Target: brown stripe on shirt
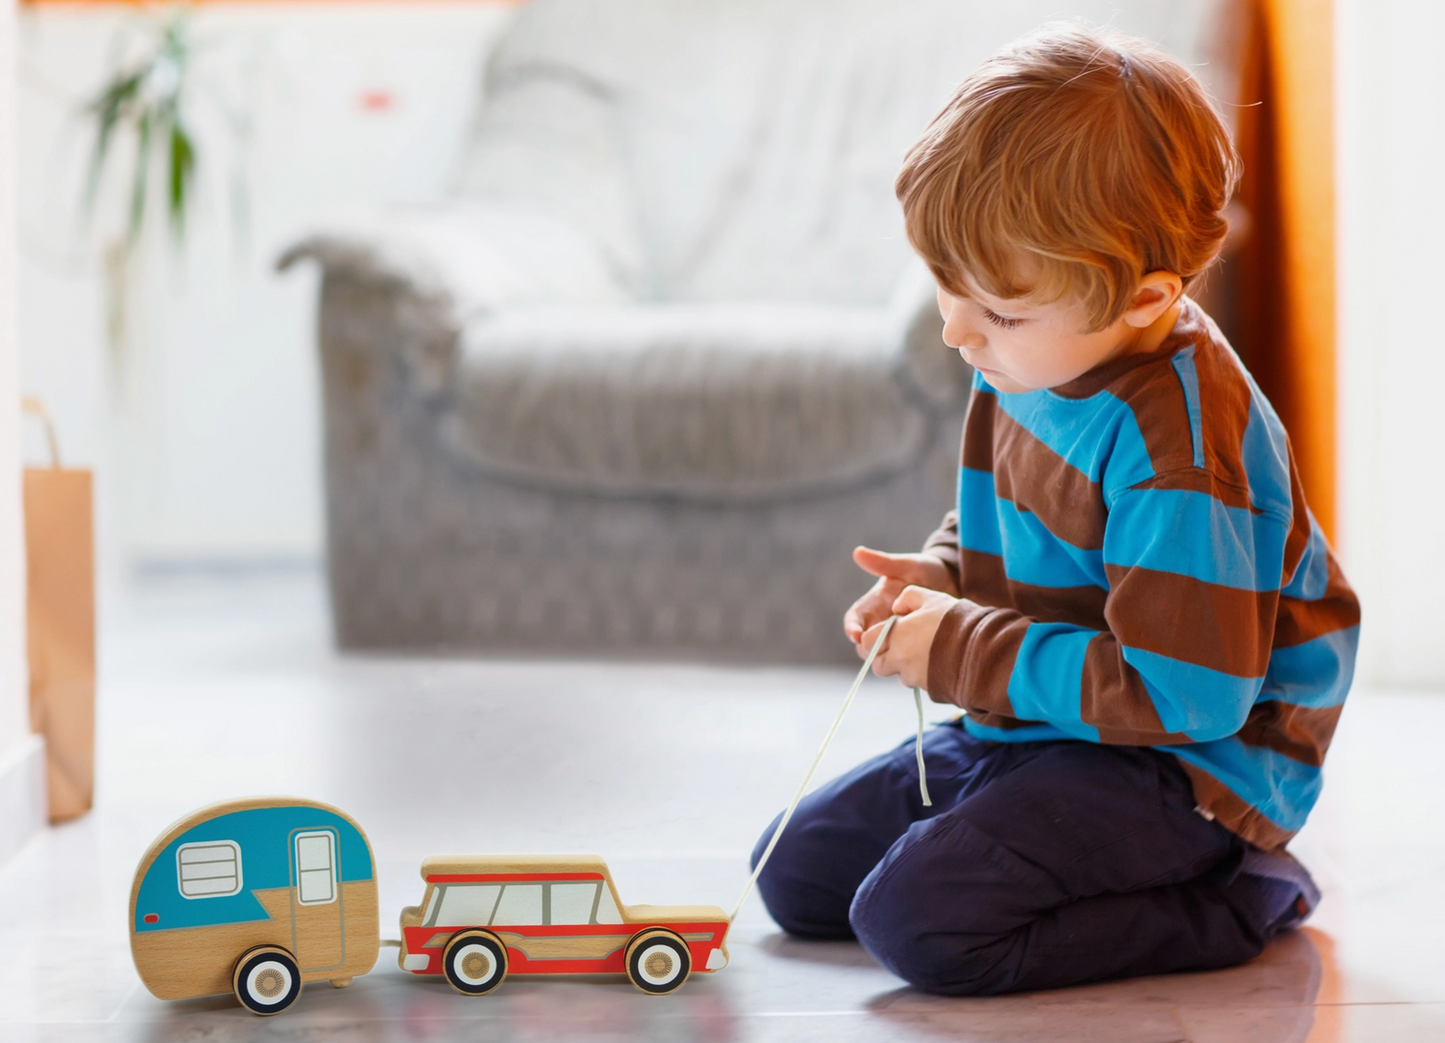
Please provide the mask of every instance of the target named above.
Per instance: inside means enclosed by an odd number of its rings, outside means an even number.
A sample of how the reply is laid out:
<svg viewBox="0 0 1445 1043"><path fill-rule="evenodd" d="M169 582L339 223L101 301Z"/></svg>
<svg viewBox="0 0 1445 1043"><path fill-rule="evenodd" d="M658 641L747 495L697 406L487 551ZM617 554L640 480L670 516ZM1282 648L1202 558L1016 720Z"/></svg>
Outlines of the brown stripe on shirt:
<svg viewBox="0 0 1445 1043"><path fill-rule="evenodd" d="M1249 478L1239 449L1250 420L1251 390L1247 376L1237 356L1227 348L1225 340L1208 316L1191 303L1192 328L1196 328L1194 362L1200 390L1201 427L1204 445L1205 465L1217 474L1222 484L1248 489Z"/></svg>
<svg viewBox="0 0 1445 1043"><path fill-rule="evenodd" d="M1192 467L1194 463L1194 437L1183 387L1172 366L1171 357L1183 346L1172 339L1151 363L1131 370L1110 388L1112 394L1123 400L1132 412L1156 474ZM1167 379L1160 380L1160 368L1167 370Z"/></svg>
<svg viewBox="0 0 1445 1043"><path fill-rule="evenodd" d="M1102 549L1108 512L1100 486L1002 410L995 410L993 431L995 454L993 468L996 495L1035 515L1052 534L1080 549Z"/></svg>
<svg viewBox="0 0 1445 1043"><path fill-rule="evenodd" d="M1252 746L1267 748L1302 763L1320 768L1342 711L1342 706L1312 708L1266 699L1254 706L1238 736L1241 741Z"/></svg>
<svg viewBox="0 0 1445 1043"><path fill-rule="evenodd" d="M1279 597L1277 590L1252 591L1209 583L1190 576L1140 567L1127 568L1105 564L1112 591L1105 612L1108 628L1127 646L1181 660L1238 677L1263 677L1267 670Z"/></svg>
<svg viewBox="0 0 1445 1043"><path fill-rule="evenodd" d="M996 394L975 390L971 396L968 412L965 419L963 440L960 459L963 467L985 472L992 472L994 456L993 438L995 427L995 418L1002 412L998 407L998 400Z"/></svg>
<svg viewBox="0 0 1445 1043"><path fill-rule="evenodd" d="M1283 846L1293 835L1272 822L1208 772L1183 759L1178 762L1190 778L1197 804L1225 827L1262 849L1272 850Z"/></svg>
<svg viewBox="0 0 1445 1043"><path fill-rule="evenodd" d="M925 541L922 552L938 558L948 568L955 592L962 589L960 566L960 548L958 540L958 510L955 508L947 513L941 525Z"/></svg>
<svg viewBox="0 0 1445 1043"><path fill-rule="evenodd" d="M1051 587L1018 582L1006 576L1003 560L999 555L965 549L960 551L962 596L984 605L1013 608L1039 621L1071 623L1097 630L1108 629L1104 611L1109 591L1094 585Z"/></svg>
<svg viewBox="0 0 1445 1043"><path fill-rule="evenodd" d="M1348 584L1332 554L1327 558L1328 576L1326 591L1320 599L1304 600L1287 596L1281 596L1273 641L1276 648L1292 647L1359 624L1361 615L1358 597Z"/></svg>
<svg viewBox="0 0 1445 1043"><path fill-rule="evenodd" d="M1250 510L1255 513L1247 486L1240 486L1224 482L1207 470L1195 468L1191 466L1163 473L1138 484L1134 488L1146 487L1151 490L1194 492L1212 496L1228 507Z"/></svg>
<svg viewBox="0 0 1445 1043"><path fill-rule="evenodd" d="M990 711L1017 718L1008 696L1008 688L1018 650L1030 621L1015 611L985 607L968 600L960 600L953 605L941 620L930 649L927 690L935 701L955 703L970 711Z"/></svg>
<svg viewBox="0 0 1445 1043"><path fill-rule="evenodd" d="M1100 742L1125 745L1152 745L1191 741L1187 735L1165 731L1157 709L1138 672L1123 659L1123 647L1113 634L1104 632L1091 639L1086 647L1081 688L1081 719L1099 732Z"/></svg>

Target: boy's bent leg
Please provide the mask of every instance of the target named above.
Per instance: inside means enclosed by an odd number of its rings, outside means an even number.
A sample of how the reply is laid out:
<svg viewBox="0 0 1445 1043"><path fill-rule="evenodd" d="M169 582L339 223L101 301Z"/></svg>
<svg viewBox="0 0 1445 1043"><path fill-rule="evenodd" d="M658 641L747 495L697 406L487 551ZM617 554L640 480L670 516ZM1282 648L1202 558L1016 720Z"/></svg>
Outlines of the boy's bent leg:
<svg viewBox="0 0 1445 1043"><path fill-rule="evenodd" d="M1257 884L1236 872L1246 846L1238 837L1195 813L1191 784L1172 757L1155 751L1081 743L1061 743L967 797L942 815L910 827L859 889L850 916L859 939L884 965L920 988L957 994L984 994L1067 985L1113 977L1237 963L1260 951L1268 922Z"/></svg>
<svg viewBox="0 0 1445 1043"><path fill-rule="evenodd" d="M941 725L925 733L924 750L933 807L922 807L913 740L862 764L807 795L799 805L759 879L758 890L774 920L791 934L814 938L852 938L848 911L859 886L909 826L945 811L986 782L1036 755L1039 743L1013 747L976 740L957 725ZM758 840L749 863L755 867L778 825L775 818Z"/></svg>

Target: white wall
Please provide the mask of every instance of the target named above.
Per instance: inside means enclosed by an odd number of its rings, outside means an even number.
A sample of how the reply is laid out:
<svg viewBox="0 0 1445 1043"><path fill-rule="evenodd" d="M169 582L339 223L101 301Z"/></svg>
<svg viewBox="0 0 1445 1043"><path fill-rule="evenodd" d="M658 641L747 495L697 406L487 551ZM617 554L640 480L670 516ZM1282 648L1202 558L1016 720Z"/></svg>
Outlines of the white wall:
<svg viewBox="0 0 1445 1043"><path fill-rule="evenodd" d="M1445 414L1439 395L1445 383L1445 327L1439 315L1445 252L1445 64L1439 59L1439 42L1445 34L1445 7L1430 0L1338 0L1340 230L1343 546L1348 572L1361 593L1364 609L1360 678L1371 683L1445 688Z"/></svg>
<svg viewBox="0 0 1445 1043"><path fill-rule="evenodd" d="M279 250L316 222L391 201L431 198L445 190L476 97L484 55L514 9L505 3L393 2L363 4L206 4L195 19L195 37L210 41L196 67L200 91L193 115L202 150L196 220L183 255L174 255L159 228L140 249L125 341L119 353L107 347L105 291L100 246L120 225L123 200L113 190L89 233L76 220L90 137L74 114L104 76L115 41L146 15L127 5L35 5L21 11L19 102L21 237L19 321L23 388L44 397L55 414L68 459L98 468L98 542L102 569L112 576L138 564L314 559L321 551L321 479L318 389L313 339L314 271L275 276L270 267ZM242 235L232 220L231 178L243 170L251 218ZM246 113L253 128L248 148L238 151L224 112Z"/></svg>
<svg viewBox="0 0 1445 1043"><path fill-rule="evenodd" d="M15 258L14 235L15 164L13 62L14 30L14 0L0 0L0 765L8 763L10 753L29 735L27 683L24 663L22 531L18 447L18 393L15 333Z"/></svg>

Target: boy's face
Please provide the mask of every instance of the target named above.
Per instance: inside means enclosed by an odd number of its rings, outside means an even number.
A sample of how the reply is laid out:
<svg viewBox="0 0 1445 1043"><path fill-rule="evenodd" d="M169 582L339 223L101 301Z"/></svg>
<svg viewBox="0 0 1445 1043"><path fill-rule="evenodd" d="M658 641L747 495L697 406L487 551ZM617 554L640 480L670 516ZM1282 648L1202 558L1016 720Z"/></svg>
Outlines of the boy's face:
<svg viewBox="0 0 1445 1043"><path fill-rule="evenodd" d="M1101 330L1085 332L1089 324L1084 302L1068 298L1044 304L1020 298L997 298L983 291L970 279L963 279L968 296L956 296L940 286L937 299L944 322L943 340L984 376L988 383L1001 392L1016 393L1055 387L1070 382L1097 366L1126 354L1152 350L1164 341L1177 315L1179 278L1169 273L1151 273L1144 281L1125 315Z"/></svg>

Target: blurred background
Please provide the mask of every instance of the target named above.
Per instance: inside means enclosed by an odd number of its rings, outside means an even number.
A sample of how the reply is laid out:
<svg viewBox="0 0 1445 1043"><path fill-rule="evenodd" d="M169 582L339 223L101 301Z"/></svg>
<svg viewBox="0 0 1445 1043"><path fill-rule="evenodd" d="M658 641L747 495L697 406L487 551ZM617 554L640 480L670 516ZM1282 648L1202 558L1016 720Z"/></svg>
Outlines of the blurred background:
<svg viewBox="0 0 1445 1043"><path fill-rule="evenodd" d="M1429 397L1444 365L1434 343L1430 255L1443 206L1426 187L1442 146L1434 65L1421 50L1444 15L1425 3L1285 0L988 5L819 3L710 5L458 2L122 4L33 0L9 16L15 264L5 306L21 391L48 409L67 465L93 470L100 597L156 576L327 573L338 642L349 648L580 651L825 662L843 656L833 620L858 587L842 552L857 541L913 547L946 504L963 369L937 358L925 286L911 270L888 186L899 153L956 79L999 42L1052 17L1080 16L1154 37L1189 60L1221 102L1248 162L1229 250L1204 295L1288 424L1312 502L1368 606L1360 677L1384 685L1445 685L1442 543ZM40 424L24 424L21 456L34 463L49 453Z"/></svg>

